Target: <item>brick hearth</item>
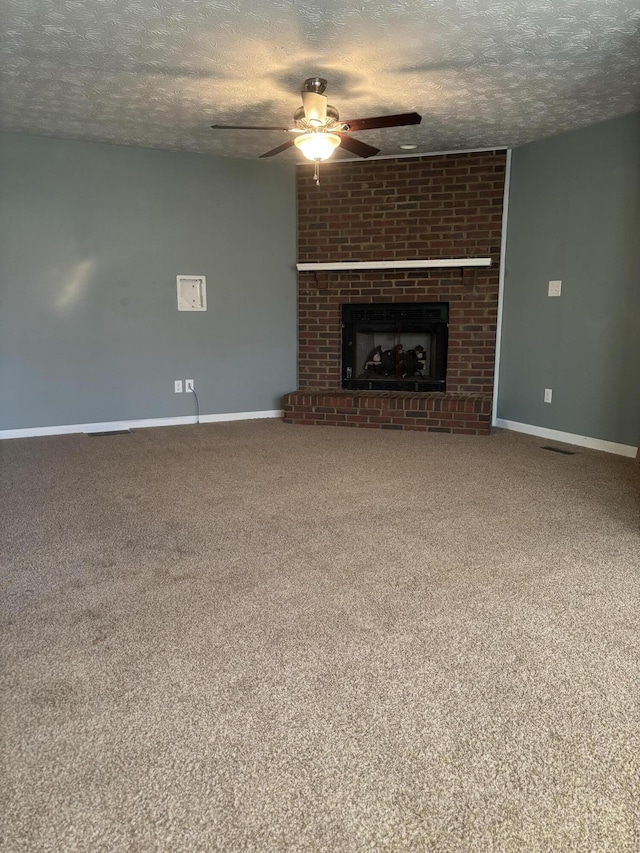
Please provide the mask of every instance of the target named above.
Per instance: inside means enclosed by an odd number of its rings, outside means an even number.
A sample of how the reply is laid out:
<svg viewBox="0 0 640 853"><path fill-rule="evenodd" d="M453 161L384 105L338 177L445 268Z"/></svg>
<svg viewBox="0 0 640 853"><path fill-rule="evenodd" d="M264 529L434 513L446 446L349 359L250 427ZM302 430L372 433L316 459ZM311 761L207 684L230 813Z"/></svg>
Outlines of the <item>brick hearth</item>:
<svg viewBox="0 0 640 853"><path fill-rule="evenodd" d="M321 262L492 257L492 267L476 269L373 270L299 274L298 390L284 396L285 422L485 434L489 432L493 385L505 152L488 152L423 158L322 164L321 187L315 187L309 168L298 169L298 245L300 262ZM449 342L446 392L348 391L341 389L341 305L345 303L420 302L449 302Z"/></svg>
<svg viewBox="0 0 640 853"><path fill-rule="evenodd" d="M321 425L334 425L369 428L398 429L467 434L485 434L489 431L492 400L490 395L428 392L421 393L383 391L349 391L341 390L327 393L292 392L284 397L285 422Z"/></svg>

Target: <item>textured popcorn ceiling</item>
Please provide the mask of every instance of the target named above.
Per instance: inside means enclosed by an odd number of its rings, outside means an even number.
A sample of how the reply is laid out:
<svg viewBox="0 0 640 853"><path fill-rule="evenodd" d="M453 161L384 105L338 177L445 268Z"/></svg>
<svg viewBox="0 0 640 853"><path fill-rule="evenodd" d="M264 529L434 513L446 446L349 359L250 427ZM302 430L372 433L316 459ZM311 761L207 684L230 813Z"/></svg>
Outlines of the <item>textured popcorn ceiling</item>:
<svg viewBox="0 0 640 853"><path fill-rule="evenodd" d="M362 132L360 138L390 154L399 153L399 142L416 142L422 152L518 144L637 110L640 97L640 0L321 0L96 0L3 0L0 12L2 86L0 128L17 132L253 158L285 140L280 132L213 131L210 123L288 124L300 101L299 91L304 78L318 74L329 79L328 97L344 119L415 110L424 116L420 127ZM294 150L283 158L302 157Z"/></svg>

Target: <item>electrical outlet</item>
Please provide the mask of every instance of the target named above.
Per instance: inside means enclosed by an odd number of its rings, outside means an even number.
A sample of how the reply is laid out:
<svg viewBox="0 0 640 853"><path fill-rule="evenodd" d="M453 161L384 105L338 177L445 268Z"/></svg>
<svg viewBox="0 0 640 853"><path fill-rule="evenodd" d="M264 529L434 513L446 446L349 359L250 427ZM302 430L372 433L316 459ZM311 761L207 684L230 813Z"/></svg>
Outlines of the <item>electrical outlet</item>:
<svg viewBox="0 0 640 853"><path fill-rule="evenodd" d="M561 287L562 283L561 280L552 280L548 282L548 297L561 297Z"/></svg>
<svg viewBox="0 0 640 853"><path fill-rule="evenodd" d="M185 392L193 392L194 390L194 381L191 379L186 379L185 382Z"/></svg>
<svg viewBox="0 0 640 853"><path fill-rule="evenodd" d="M547 387L544 391L544 402L547 403L551 403L552 401L552 389L548 388Z"/></svg>
<svg viewBox="0 0 640 853"><path fill-rule="evenodd" d="M174 389L175 393L182 393L183 391L183 384L182 380L175 380L174 383Z"/></svg>

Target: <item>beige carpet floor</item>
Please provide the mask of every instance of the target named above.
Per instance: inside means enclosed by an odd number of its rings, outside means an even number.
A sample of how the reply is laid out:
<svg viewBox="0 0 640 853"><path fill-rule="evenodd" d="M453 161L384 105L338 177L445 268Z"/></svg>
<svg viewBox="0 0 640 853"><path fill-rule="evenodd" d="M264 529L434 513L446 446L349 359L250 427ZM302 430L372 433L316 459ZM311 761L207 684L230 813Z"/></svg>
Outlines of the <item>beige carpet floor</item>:
<svg viewBox="0 0 640 853"><path fill-rule="evenodd" d="M571 457L542 450L543 440L502 432L486 438L292 426L264 421L148 430L102 438L65 436L2 443L2 850L10 853L164 851L639 851L640 847L640 468L628 459L580 449Z"/></svg>

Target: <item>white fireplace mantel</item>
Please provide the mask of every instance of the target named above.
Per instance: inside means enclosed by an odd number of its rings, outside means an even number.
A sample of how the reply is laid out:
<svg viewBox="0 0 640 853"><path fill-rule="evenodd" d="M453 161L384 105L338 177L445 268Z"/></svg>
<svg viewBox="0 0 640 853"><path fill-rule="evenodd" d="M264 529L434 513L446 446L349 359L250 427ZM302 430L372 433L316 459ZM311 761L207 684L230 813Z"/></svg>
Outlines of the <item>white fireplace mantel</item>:
<svg viewBox="0 0 640 853"><path fill-rule="evenodd" d="M369 269L407 269L455 267L490 267L492 259L486 258L453 258L375 261L358 261L306 263L296 263L297 271L353 271Z"/></svg>

